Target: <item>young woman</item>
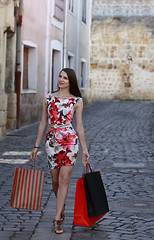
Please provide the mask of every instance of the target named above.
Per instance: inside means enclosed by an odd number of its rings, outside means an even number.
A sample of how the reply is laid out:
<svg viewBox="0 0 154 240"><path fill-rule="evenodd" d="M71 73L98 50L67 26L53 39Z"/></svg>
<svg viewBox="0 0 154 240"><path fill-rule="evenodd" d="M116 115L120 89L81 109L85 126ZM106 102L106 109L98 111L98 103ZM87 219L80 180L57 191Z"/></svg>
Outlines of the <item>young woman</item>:
<svg viewBox="0 0 154 240"><path fill-rule="evenodd" d="M46 95L43 100L43 107L42 118L38 129L38 133L36 141L35 146L31 153L31 158L36 157L42 139L48 123L49 130L46 136L46 145L45 145L48 162L52 178L52 182L53 188L56 198L56 213L55 218L53 222L56 234L64 233L61 224L64 219L64 211L65 203L68 191L68 186L71 173L74 165L75 165L78 151L78 138L82 149L82 161L85 167L88 162L89 156L86 144L84 131L82 123L82 119L83 103L77 81L75 71L69 68L65 68L60 71L58 82L59 90L51 94L50 93ZM71 124L74 112L75 113L76 125L76 133Z"/></svg>

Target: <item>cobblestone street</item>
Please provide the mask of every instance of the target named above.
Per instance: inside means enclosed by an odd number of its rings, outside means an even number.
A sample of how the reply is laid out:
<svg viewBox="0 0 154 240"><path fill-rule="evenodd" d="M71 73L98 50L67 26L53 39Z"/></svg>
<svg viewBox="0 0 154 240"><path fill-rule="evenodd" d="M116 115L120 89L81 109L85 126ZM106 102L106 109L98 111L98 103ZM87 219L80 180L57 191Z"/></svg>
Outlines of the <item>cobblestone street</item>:
<svg viewBox="0 0 154 240"><path fill-rule="evenodd" d="M75 193L76 181L81 177L83 170L83 166L81 162L81 152L79 152L77 163L73 170L70 182L65 214L66 216L63 224L64 230L64 234L60 235L55 235L52 223L55 212L55 198L52 190L50 173L48 169L44 147L44 140L42 142L36 165L36 169L45 170L45 180L41 211L34 211L10 208L10 200L14 171L14 167L25 167L29 159L29 155L34 145L37 133L38 123L10 132L4 137L0 139L0 236L0 240L77 240L105 240L109 239L122 240L136 239L143 240L147 240L154 239L154 177L153 138L154 102L146 101L101 101L84 108L83 119L84 127L86 134L87 143L90 155L90 163L93 170L101 170L102 176L108 199L110 211L102 220L90 228L73 226L73 214Z"/></svg>

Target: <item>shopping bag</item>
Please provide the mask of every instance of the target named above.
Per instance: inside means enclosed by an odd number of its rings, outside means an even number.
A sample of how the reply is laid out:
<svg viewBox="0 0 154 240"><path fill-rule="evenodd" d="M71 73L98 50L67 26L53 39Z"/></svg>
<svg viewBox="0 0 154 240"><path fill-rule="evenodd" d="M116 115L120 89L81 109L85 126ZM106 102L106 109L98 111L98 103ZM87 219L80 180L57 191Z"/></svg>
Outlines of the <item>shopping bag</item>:
<svg viewBox="0 0 154 240"><path fill-rule="evenodd" d="M34 161L34 170L32 169L28 169L28 167L32 159L31 159L26 168L27 169L21 168L15 168L14 178L13 183L11 197L10 206L14 208L21 208L35 210L40 210L41 208L42 197L44 181L44 171L35 170L35 158Z"/></svg>
<svg viewBox="0 0 154 240"><path fill-rule="evenodd" d="M100 171L97 171L93 172L89 164L88 169L91 171L88 173L84 174L84 183L86 198L88 214L88 217L96 217L106 213L109 212L109 208L107 199L106 194L101 176L101 175Z"/></svg>
<svg viewBox="0 0 154 240"><path fill-rule="evenodd" d="M75 198L74 213L74 225L84 226L89 227L91 226L104 216L106 214L99 215L101 216L93 217L88 217L88 213L87 206L85 190L84 183L84 177L83 177L78 180L77 179L76 188Z"/></svg>

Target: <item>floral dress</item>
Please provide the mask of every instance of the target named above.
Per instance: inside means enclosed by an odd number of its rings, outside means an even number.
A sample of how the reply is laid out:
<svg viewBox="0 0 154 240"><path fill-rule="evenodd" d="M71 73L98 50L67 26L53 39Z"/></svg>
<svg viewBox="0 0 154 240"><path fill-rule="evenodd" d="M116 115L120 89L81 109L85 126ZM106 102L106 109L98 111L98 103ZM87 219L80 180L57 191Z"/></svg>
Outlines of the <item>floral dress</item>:
<svg viewBox="0 0 154 240"><path fill-rule="evenodd" d="M61 127L59 128L49 127L49 130L46 136L46 143L45 145L47 158L48 160L48 165L50 169L53 169L63 167L61 166L75 165L79 146L78 141L78 137L76 133L71 124L74 112L74 106L77 101L81 99L80 97L68 98L64 98L56 97L51 94L48 93L46 96L47 100L48 122L49 125L56 125L56 126L60 125ZM61 126L64 125L64 127Z"/></svg>

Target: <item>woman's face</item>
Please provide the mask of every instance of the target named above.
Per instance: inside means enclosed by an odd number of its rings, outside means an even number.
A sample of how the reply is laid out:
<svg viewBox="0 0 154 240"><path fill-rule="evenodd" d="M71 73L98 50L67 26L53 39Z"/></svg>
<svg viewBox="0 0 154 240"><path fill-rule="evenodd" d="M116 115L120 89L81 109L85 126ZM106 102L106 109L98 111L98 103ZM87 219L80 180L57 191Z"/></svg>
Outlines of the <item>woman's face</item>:
<svg viewBox="0 0 154 240"><path fill-rule="evenodd" d="M58 82L59 88L64 88L62 89L66 88L69 88L69 80L66 72L62 71L61 71L58 78Z"/></svg>

